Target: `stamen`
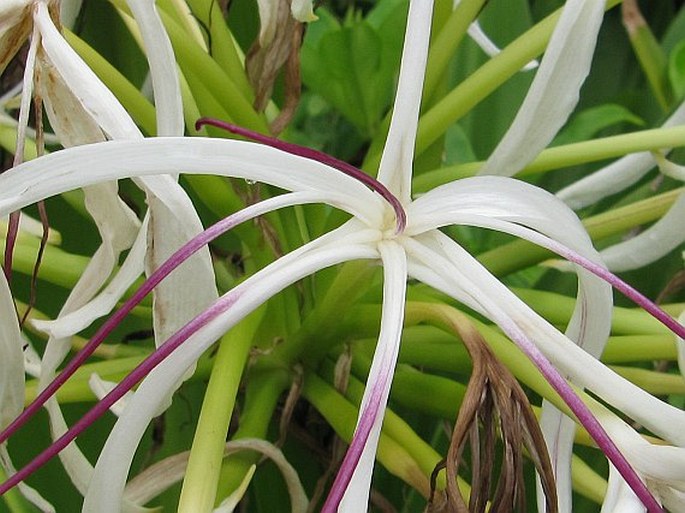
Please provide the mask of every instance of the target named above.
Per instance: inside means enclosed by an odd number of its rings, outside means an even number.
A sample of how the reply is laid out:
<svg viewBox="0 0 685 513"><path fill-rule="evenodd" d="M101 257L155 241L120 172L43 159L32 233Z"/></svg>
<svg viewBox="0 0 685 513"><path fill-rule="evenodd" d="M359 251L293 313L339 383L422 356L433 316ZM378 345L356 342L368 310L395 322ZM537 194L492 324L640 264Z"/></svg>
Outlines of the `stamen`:
<svg viewBox="0 0 685 513"><path fill-rule="evenodd" d="M399 199L390 192L384 184L352 165L322 152L296 144L290 143L217 119L204 117L197 120L195 127L197 131L204 126L209 125L266 145L294 155L302 157L322 163L340 171L345 174L363 183L383 197L393 208L396 218L396 234L402 233L406 225L406 213Z"/></svg>

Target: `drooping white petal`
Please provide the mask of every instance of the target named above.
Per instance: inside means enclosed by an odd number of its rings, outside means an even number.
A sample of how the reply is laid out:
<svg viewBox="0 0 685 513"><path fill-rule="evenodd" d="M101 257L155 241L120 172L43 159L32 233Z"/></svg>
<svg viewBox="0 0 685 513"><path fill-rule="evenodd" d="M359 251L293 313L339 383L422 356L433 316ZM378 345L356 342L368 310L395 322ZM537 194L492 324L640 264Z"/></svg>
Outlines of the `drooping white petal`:
<svg viewBox="0 0 685 513"><path fill-rule="evenodd" d="M383 310L379 338L360 407L360 413L353 438L333 487L334 489L340 479L349 480L340 503L337 509L338 513L362 513L367 511L375 456L391 385L399 352L401 334L403 326L407 271L406 256L402 247L393 241L379 243L379 248L384 268ZM343 473L352 473L344 477ZM359 454L353 455L358 450Z"/></svg>
<svg viewBox="0 0 685 513"><path fill-rule="evenodd" d="M336 230L281 258L230 291L200 316L196 327L200 330L192 332L187 341L150 372L140 385L126 409L115 425L100 455L83 506L84 513L113 513L119 511L126 477L136 448L150 420L186 371L214 341L260 304L288 285L320 269L351 259L370 259L379 258L373 243L378 240L379 234L376 230L364 229L357 220L352 220Z"/></svg>
<svg viewBox="0 0 685 513"><path fill-rule="evenodd" d="M147 176L162 172L170 173L211 174L241 178L267 183L287 190L320 191L322 201L349 212L371 226L381 226L384 200L354 179L315 161L290 155L269 147L242 141L198 138L151 138L132 141L114 141L66 149L23 164L0 175L0 216L45 198L94 183L128 177Z"/></svg>
<svg viewBox="0 0 685 513"><path fill-rule="evenodd" d="M143 272L143 263L146 246L146 230L144 225L119 271L99 294L83 306L54 320L33 320L32 324L38 329L51 336L59 338L69 336L77 333L89 326L96 319L110 312L126 291Z"/></svg>
<svg viewBox="0 0 685 513"><path fill-rule="evenodd" d="M573 209L578 209L596 202L603 198L621 191L634 184L656 165L653 154L648 151L628 155L589 175L577 181L558 192L557 196ZM663 127L670 127L685 123L685 102L683 102L664 124Z"/></svg>
<svg viewBox="0 0 685 513"><path fill-rule="evenodd" d="M522 182L502 177L477 177L450 183L432 190L414 202L408 209L409 225L406 232L410 234L450 224L465 224L488 228L519 235L521 226L526 226L561 242L591 260L599 263L599 257L577 216L557 198L543 190ZM581 268L577 268L579 279L578 295L575 310L566 331L567 336L595 357L599 357L609 334L611 319L612 296L610 286ZM550 404L543 403L541 427L549 448L551 461L555 472L559 501L559 512L571 513L571 481L569 472L575 428L575 424ZM544 506L543 494L539 493L540 508Z"/></svg>
<svg viewBox="0 0 685 513"><path fill-rule="evenodd" d="M679 337L676 337L676 346L678 358L678 365L681 373L685 378L685 340ZM678 318L679 323L685 323L685 311L680 314Z"/></svg>
<svg viewBox="0 0 685 513"><path fill-rule="evenodd" d="M577 103L581 86L589 72L605 5L604 0L567 0L532 84L510 128L481 169L478 174L512 176L536 157L539 152L547 146L569 117Z"/></svg>
<svg viewBox="0 0 685 513"><path fill-rule="evenodd" d="M415 142L430 35L433 4L433 0L410 1L399 79L388 136L381 160L378 178L405 206L411 200L411 183Z"/></svg>
<svg viewBox="0 0 685 513"><path fill-rule="evenodd" d="M685 447L685 434L680 427L685 421L685 412L659 400L614 372L571 341L533 311L462 248L448 237L435 230L405 242L408 258L410 275L446 293L484 315L494 315L484 303L497 302L489 307L507 315L500 320L507 325L501 327L506 331L514 322L518 330L535 343L544 354L563 374L571 376L575 382L591 391L655 433L674 444ZM493 321L500 323L497 317Z"/></svg>

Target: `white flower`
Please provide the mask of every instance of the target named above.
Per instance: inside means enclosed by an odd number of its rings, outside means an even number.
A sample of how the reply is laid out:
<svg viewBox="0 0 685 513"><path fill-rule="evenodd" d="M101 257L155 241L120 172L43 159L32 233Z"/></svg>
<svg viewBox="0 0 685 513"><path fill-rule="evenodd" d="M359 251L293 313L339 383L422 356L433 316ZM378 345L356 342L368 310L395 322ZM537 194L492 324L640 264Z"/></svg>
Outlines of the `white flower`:
<svg viewBox="0 0 685 513"><path fill-rule="evenodd" d="M115 425L98 460L84 501L84 512L115 512L121 509L125 483L134 453L147 426L186 372L212 343L251 311L290 284L325 267L356 259L374 260L384 265L383 308L378 346L371 367L354 437L323 510L356 513L366 510L375 454L398 352L403 322L407 278L415 278L433 286L494 321L534 362L565 400L642 500L653 509L658 507L646 487L560 373L598 396L676 446L685 444L682 428L685 413L653 397L611 371L591 355L600 351L610 328L611 288L591 273L607 276L578 218L559 199L535 187L506 177L484 176L448 183L413 201L411 193L412 163L433 4L427 0L411 1L394 114L376 182L366 177L373 190L362 185L360 172L329 159L324 163L249 142L195 138L162 138L118 140L71 148L19 166L0 176L0 216L36 201L71 189L125 177L145 178L160 173L210 173L264 182L291 192L263 201L233 215L221 223L221 231L266 212L294 204L324 202L353 215L344 225L288 254L236 286L176 332L89 413L56 447L67 445L94 417L103 412L139 379L145 377ZM462 224L493 229L521 237L552 250L593 272L578 267L578 301L566 335L559 332L515 296L454 241L438 230L447 224ZM577 42L587 30L593 34L602 12L597 1L570 1L564 12L571 24L562 24L562 35L570 31ZM562 511L570 511L568 451L572 445L562 442L552 454L564 499ZM168 261L160 278L219 231L219 227L199 237ZM544 84L554 87L558 79L557 67L545 76L537 83L545 103L554 101L555 90L545 90ZM526 126L541 115L541 104L535 102L521 111ZM534 134L531 146L545 145L544 137ZM632 447L622 437L616 441L624 450ZM559 48L560 56L568 55L563 41ZM612 418L601 420L610 428L614 426ZM565 115L568 104L558 112L559 119Z"/></svg>

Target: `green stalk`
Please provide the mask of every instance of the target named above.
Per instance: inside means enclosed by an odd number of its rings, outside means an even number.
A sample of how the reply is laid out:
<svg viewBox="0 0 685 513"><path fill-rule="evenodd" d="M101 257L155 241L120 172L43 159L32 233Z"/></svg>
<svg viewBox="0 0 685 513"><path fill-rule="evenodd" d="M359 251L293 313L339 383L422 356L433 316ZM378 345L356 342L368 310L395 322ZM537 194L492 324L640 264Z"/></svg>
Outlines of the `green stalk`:
<svg viewBox="0 0 685 513"><path fill-rule="evenodd" d="M178 509L179 513L192 512L212 512L215 503L226 438L244 368L248 357L253 336L261 321L264 308L251 315L222 337L206 391L189 457L187 469L180 496Z"/></svg>
<svg viewBox="0 0 685 513"><path fill-rule="evenodd" d="M252 438L258 438L265 439L269 424L281 393L289 385L290 376L283 368L259 372L251 371L248 377L245 403L242 409L239 421L240 426L231 439ZM224 459L220 474L216 501L219 502L232 493L242 482L244 477L252 465L257 463L260 458L259 453L251 452L242 452L231 457Z"/></svg>
<svg viewBox="0 0 685 513"><path fill-rule="evenodd" d="M154 107L136 87L104 58L85 42L67 29L64 29L64 36L67 41L102 81L114 94L134 120L148 135L156 135L156 121Z"/></svg>
<svg viewBox="0 0 685 513"><path fill-rule="evenodd" d="M377 454L377 459L389 471L416 489L426 498L430 492L428 476L441 457L426 444L405 424L401 426L392 421L393 428L405 433L407 428L412 434L412 438L419 440L424 447L424 456L417 460L407 449L404 442L400 443L387 432L387 422L391 415L387 415L380 437ZM349 443L353 436L358 414L357 408L331 386L311 371L306 370L302 392L304 397L323 415L331 426L342 439ZM444 488L444 473L441 487Z"/></svg>
<svg viewBox="0 0 685 513"><path fill-rule="evenodd" d="M457 8L453 10L437 36L432 41L427 63L423 92L424 100L430 100L470 25L480 11L487 0L467 0L460 2Z"/></svg>
<svg viewBox="0 0 685 513"><path fill-rule="evenodd" d="M654 395L681 395L685 394L685 380L680 373L675 374L667 373L632 367L626 367L612 366L612 369L622 376L646 391Z"/></svg>
<svg viewBox="0 0 685 513"><path fill-rule="evenodd" d="M685 146L685 126L656 128L548 148L542 151L537 158L518 173L519 177L543 173L558 169L620 157L633 153ZM441 185L457 179L474 176L484 163L480 161L451 166L429 171L415 178L413 183L416 192L424 192Z"/></svg>
<svg viewBox="0 0 685 513"><path fill-rule="evenodd" d="M665 113L669 110L673 101L673 93L668 78L668 58L641 13L636 0L624 0L622 5L623 23L626 28L633 49L653 93Z"/></svg>

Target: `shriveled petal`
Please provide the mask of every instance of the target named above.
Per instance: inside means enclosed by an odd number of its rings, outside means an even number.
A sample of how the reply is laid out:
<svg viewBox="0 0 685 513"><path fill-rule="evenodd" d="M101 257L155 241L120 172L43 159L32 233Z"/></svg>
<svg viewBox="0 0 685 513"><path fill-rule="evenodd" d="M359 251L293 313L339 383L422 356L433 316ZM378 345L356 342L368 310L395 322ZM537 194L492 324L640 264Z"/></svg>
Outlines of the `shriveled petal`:
<svg viewBox="0 0 685 513"><path fill-rule="evenodd" d="M31 31L31 6L34 0L4 0L0 5L0 73L2 73L9 62L24 43Z"/></svg>
<svg viewBox="0 0 685 513"><path fill-rule="evenodd" d="M132 373L127 379L136 380L140 374L147 375L140 385L131 401L111 432L100 456L84 502L83 512L103 513L119 511L126 477L136 448L149 422L184 373L214 341L255 308L288 285L320 269L351 259L377 259L379 255L371 243L377 241L378 233L374 230L364 230L357 221L352 220L337 230L322 237L283 257L231 290L169 340L162 348L179 348L166 357L160 350L148 360L163 359L154 370L141 369L139 374Z"/></svg>
<svg viewBox="0 0 685 513"><path fill-rule="evenodd" d="M415 142L427 57L431 26L433 4L433 0L410 1L399 79L387 141L383 153L377 178L406 206L411 198L411 183Z"/></svg>
<svg viewBox="0 0 685 513"><path fill-rule="evenodd" d="M621 191L634 184L656 165L653 154L649 152L642 152L626 156L593 173L588 176L577 181L558 192L557 196L573 209L578 209L596 202L603 198ZM664 124L663 127L670 127L685 123L685 102L683 102Z"/></svg>
<svg viewBox="0 0 685 513"><path fill-rule="evenodd" d="M359 416L354 435L338 473L322 512L362 513L368 510L369 495L376 451L398 355L404 316L407 272L406 256L402 247L394 242L389 241L378 244L384 268L383 310L379 338L361 404Z"/></svg>
<svg viewBox="0 0 685 513"><path fill-rule="evenodd" d="M569 117L577 103L581 86L589 72L605 5L604 0L568 0L565 4L561 15L532 84L510 128L481 169L478 174L512 176L537 156L550 142Z"/></svg>

